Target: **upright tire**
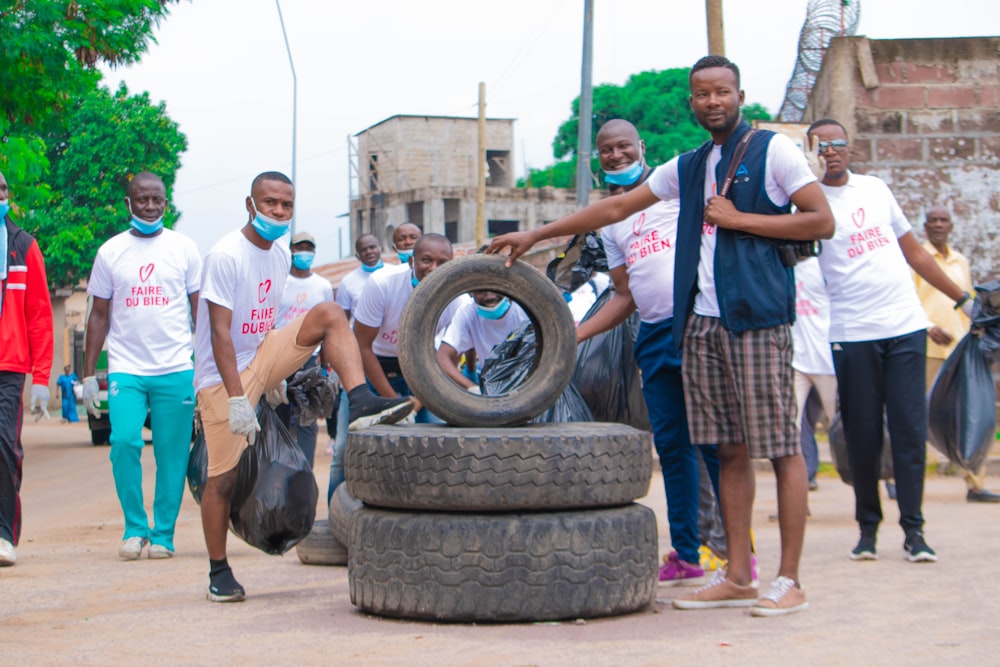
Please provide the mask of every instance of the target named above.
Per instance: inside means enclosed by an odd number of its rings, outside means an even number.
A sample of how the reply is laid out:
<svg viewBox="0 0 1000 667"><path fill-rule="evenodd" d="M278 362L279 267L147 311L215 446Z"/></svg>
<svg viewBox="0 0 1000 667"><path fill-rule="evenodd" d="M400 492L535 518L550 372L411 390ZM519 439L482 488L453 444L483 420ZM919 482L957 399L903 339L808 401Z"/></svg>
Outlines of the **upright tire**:
<svg viewBox="0 0 1000 667"><path fill-rule="evenodd" d="M403 375L411 391L431 412L450 424L458 426L512 426L526 423L552 406L568 385L575 369L576 355L575 329L572 316L561 294L543 274L529 265L519 261L509 268L505 267L506 257L492 255L470 255L447 262L423 279L409 298L400 317L398 355ZM514 391L502 396L477 396L466 391L445 374L436 358L434 344L437 322L449 303L459 295L475 290L489 290L506 295L522 306L535 327L537 350L534 365L526 380Z"/></svg>
<svg viewBox="0 0 1000 667"><path fill-rule="evenodd" d="M345 474L350 495L369 506L434 511L475 511L479 512L571 509L622 505L647 495L652 472L651 436L647 433L622 424L580 422L539 424L516 428L460 428L435 425L383 426L352 433L345 454Z"/></svg>
<svg viewBox="0 0 1000 667"><path fill-rule="evenodd" d="M354 514L362 507L362 503L350 494L346 482L342 482L337 487L331 497L328 508L329 512L329 525L330 531L337 540L346 545L348 543L349 527Z"/></svg>
<svg viewBox="0 0 1000 667"><path fill-rule="evenodd" d="M367 612L384 616L436 621L503 622L590 618L627 613L645 608L653 601L657 584L657 532L654 512L634 503L625 507L561 513L470 515L466 514L398 512L365 508L358 511L350 528L348 576L352 603Z"/></svg>

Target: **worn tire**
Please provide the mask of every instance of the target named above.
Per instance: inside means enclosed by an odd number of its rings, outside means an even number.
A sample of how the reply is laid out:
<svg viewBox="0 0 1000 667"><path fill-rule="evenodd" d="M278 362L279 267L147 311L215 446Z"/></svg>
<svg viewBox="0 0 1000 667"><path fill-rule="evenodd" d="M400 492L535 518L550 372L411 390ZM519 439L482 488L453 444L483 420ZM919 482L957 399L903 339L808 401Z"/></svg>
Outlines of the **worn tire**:
<svg viewBox="0 0 1000 667"><path fill-rule="evenodd" d="M349 527L353 515L362 507L362 503L350 494L346 482L342 482L337 487L331 497L329 505L329 523L330 531L338 541L346 545L348 541Z"/></svg>
<svg viewBox="0 0 1000 667"><path fill-rule="evenodd" d="M575 330L572 316L561 294L541 272L522 262L515 262L511 268L504 267L505 257L493 255L469 255L452 260L436 269L421 281L408 300L400 318L398 355L402 373L414 395L434 414L450 424L458 426L512 426L526 423L552 406L568 385L575 368L576 350ZM436 359L434 344L436 326L441 314L453 299L472 290L488 290L504 294L520 304L533 323L536 332L537 348L533 367L525 381L514 391L501 396L477 396L466 391L446 375Z"/></svg>
<svg viewBox="0 0 1000 667"><path fill-rule="evenodd" d="M438 425L382 426L352 433L346 448L344 466L350 495L367 505L401 509L478 512L569 509L623 505L648 494L652 470L651 435L623 424L584 422L536 424L518 428L458 428Z"/></svg>
<svg viewBox="0 0 1000 667"><path fill-rule="evenodd" d="M470 515L466 514L398 512L361 508L351 525L348 573L351 601L363 611L384 616L439 621L507 622L589 618L627 613L643 609L653 601L657 585L657 533L655 513L642 505L632 504L624 507L560 513Z"/></svg>
<svg viewBox="0 0 1000 667"><path fill-rule="evenodd" d="M316 565L346 565L348 561L348 554L346 546L334 536L330 529L329 521L321 520L314 521L310 534L296 545L296 551L299 559L303 564Z"/></svg>

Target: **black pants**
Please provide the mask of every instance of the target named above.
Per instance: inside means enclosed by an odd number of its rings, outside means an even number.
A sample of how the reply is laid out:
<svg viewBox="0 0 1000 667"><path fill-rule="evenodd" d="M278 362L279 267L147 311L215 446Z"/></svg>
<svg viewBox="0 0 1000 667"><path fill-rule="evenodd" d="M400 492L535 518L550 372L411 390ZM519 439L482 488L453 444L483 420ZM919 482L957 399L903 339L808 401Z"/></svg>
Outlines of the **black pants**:
<svg viewBox="0 0 1000 667"><path fill-rule="evenodd" d="M832 344L846 444L856 501L856 519L863 533L874 534L883 517L878 490L881 451L883 446L883 410L888 427L900 515L900 524L907 533L923 526L922 505L925 469L927 422L925 391L926 331L881 340Z"/></svg>
<svg viewBox="0 0 1000 667"><path fill-rule="evenodd" d="M17 546L21 527L21 511L19 493L21 483L23 452L20 435L22 426L23 412L22 397L25 377L23 373L0 371L0 537Z"/></svg>

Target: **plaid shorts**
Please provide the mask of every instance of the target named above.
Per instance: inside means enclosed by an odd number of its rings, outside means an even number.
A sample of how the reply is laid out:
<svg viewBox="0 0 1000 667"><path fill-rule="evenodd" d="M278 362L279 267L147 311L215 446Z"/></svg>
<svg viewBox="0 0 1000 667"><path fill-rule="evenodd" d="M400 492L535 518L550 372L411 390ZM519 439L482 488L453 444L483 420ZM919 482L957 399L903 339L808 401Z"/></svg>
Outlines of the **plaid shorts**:
<svg viewBox="0 0 1000 667"><path fill-rule="evenodd" d="M774 459L798 454L800 450L793 376L791 326L787 324L772 328L748 331L738 335L730 334L717 318L692 315L687 322L684 338L682 371L691 441L696 444L747 444L751 457Z"/></svg>

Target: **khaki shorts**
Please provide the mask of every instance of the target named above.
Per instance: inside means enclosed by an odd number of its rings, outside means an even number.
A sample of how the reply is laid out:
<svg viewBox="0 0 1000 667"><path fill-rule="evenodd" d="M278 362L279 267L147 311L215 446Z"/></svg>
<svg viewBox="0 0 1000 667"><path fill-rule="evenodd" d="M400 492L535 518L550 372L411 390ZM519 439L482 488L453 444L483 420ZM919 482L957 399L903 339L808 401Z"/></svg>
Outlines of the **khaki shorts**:
<svg viewBox="0 0 1000 667"><path fill-rule="evenodd" d="M240 376L245 393L252 406L256 406L262 395L298 370L315 351L316 345L302 347L295 343L305 315L304 314L282 328L267 333L254 358ZM248 446L246 437L230 432L228 417L229 413L228 396L224 383L204 388L197 393L197 400L207 445L208 459L207 475L212 478L236 468L243 450Z"/></svg>

